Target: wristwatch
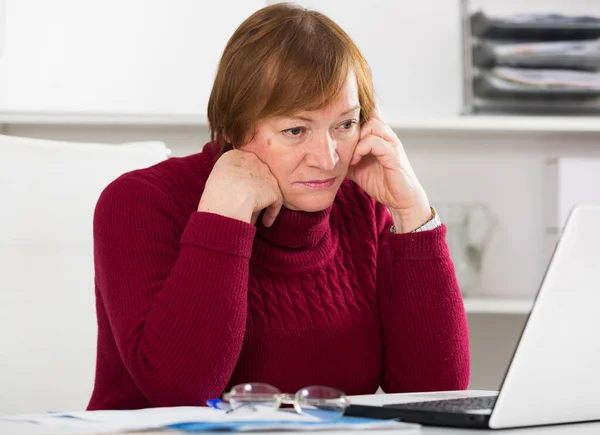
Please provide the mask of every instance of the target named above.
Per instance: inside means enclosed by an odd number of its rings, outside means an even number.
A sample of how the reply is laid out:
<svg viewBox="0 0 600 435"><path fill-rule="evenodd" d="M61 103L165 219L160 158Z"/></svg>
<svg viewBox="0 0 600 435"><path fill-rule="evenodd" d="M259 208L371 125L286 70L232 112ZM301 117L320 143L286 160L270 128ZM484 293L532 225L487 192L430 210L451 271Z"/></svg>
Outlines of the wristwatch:
<svg viewBox="0 0 600 435"><path fill-rule="evenodd" d="M421 232L425 231L432 230L441 226L442 224L439 216L437 212L433 206L430 206L431 211L432 215L431 219L421 226L410 232ZM389 229L392 233L396 234L396 228L394 225Z"/></svg>

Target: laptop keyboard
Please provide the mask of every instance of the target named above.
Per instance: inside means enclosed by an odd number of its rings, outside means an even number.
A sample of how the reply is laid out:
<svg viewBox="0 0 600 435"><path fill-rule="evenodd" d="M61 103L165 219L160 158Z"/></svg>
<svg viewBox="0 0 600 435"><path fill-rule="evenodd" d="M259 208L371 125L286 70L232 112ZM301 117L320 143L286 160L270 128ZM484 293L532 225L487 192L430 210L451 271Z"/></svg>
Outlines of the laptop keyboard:
<svg viewBox="0 0 600 435"><path fill-rule="evenodd" d="M385 405L387 407L410 410L430 411L443 412L462 412L483 409L492 409L496 400L496 396L482 396L480 397L471 397L455 399L449 399L430 401Z"/></svg>

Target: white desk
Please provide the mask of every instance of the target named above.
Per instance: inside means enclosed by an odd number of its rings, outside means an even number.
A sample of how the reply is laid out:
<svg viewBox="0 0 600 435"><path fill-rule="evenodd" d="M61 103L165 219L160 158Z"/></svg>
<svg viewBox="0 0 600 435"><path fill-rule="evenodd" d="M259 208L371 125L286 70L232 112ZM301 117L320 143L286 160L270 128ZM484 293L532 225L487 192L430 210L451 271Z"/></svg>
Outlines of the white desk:
<svg viewBox="0 0 600 435"><path fill-rule="evenodd" d="M600 434L600 422L596 423L587 423L509 430L491 431L468 429L458 429L424 426L417 433L424 435L450 435L484 433L492 433L500 435L591 435ZM0 435L88 435L89 433L84 433L67 429L30 424L9 422L0 420ZM366 396L351 396L352 403L370 405L380 405L390 403L411 402L423 400L424 394L378 394ZM434 393L441 398L453 398L486 395L491 393L488 391L472 391ZM155 431L153 432L135 432L129 434L136 435L161 435L178 433L171 431ZM335 432L316 432L324 435L359 435L357 431L337 431ZM383 431L365 431L359 433L371 435L401 434L403 432ZM277 432L267 432L266 435L277 435ZM289 435L294 432L284 432ZM431 399L431 394L426 396ZM416 433L411 431L410 435Z"/></svg>

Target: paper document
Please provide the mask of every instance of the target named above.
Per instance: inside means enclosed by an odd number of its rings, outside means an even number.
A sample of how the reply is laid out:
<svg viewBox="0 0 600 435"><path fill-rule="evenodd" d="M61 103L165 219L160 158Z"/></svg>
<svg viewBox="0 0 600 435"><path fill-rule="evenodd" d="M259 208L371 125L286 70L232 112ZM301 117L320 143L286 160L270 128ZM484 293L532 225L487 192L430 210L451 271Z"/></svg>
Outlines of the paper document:
<svg viewBox="0 0 600 435"><path fill-rule="evenodd" d="M491 72L496 76L501 79L523 85L545 88L587 89L588 90L600 90L600 73L592 72L543 69L533 69L502 67L494 67Z"/></svg>
<svg viewBox="0 0 600 435"><path fill-rule="evenodd" d="M595 55L600 54L600 39L585 41L568 41L546 42L512 43L498 45L493 48L497 56L513 56L517 55L538 56L560 55L565 56L572 56Z"/></svg>
<svg viewBox="0 0 600 435"><path fill-rule="evenodd" d="M121 411L92 411L4 416L0 416L0 419L30 423L80 429L80 433L125 432L146 430L167 429L188 432L223 430L243 432L273 430L307 431L326 430L389 430L400 431L404 434L419 431L420 425L395 421L348 417L330 421L282 410L278 411L273 410L256 412L244 411L230 413L206 407L171 407Z"/></svg>
<svg viewBox="0 0 600 435"><path fill-rule="evenodd" d="M587 26L600 25L600 18L593 16L584 16L586 15L576 16L550 13L518 13L507 16L495 17L505 23L524 24L532 24L552 26L566 26L571 25Z"/></svg>

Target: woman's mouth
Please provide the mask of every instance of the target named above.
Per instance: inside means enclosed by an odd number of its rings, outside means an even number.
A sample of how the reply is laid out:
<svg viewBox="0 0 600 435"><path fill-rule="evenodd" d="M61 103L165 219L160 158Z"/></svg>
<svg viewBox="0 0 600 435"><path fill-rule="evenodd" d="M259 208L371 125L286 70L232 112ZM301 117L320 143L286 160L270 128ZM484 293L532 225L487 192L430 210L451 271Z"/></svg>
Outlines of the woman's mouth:
<svg viewBox="0 0 600 435"><path fill-rule="evenodd" d="M335 183L337 177L321 180L314 180L299 182L296 184L300 184L308 188L313 189L326 189L332 187Z"/></svg>

